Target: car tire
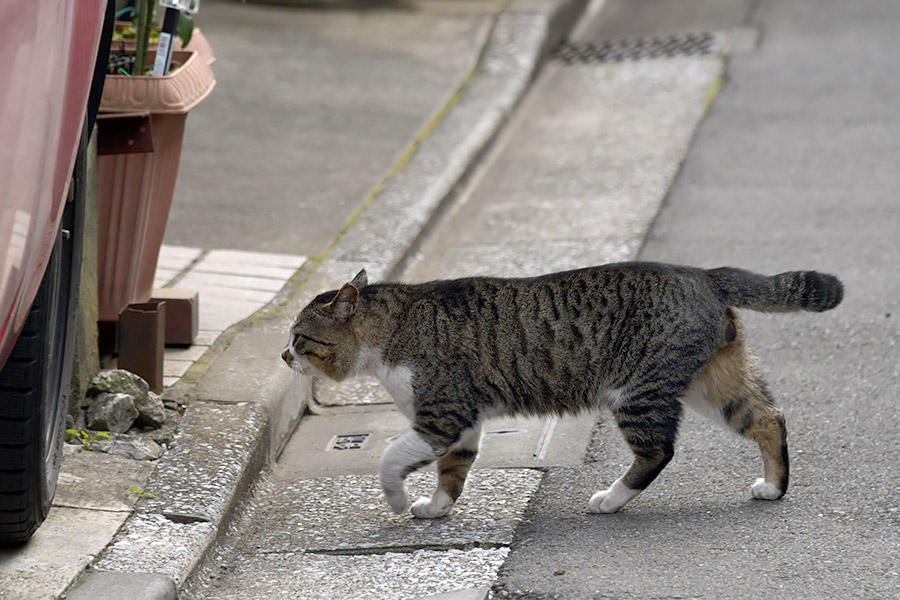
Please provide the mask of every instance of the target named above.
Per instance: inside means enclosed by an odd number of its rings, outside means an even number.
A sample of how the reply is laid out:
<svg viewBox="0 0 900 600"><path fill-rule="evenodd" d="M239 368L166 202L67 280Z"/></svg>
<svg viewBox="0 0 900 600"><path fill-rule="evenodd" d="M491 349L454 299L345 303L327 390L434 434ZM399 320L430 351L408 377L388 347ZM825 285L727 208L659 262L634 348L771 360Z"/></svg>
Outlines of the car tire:
<svg viewBox="0 0 900 600"><path fill-rule="evenodd" d="M49 263L23 329L7 362L0 371L0 542L26 542L46 518L54 495L62 456L62 446L70 393L81 266L84 216L84 169L87 138L83 132L75 170L61 224Z"/></svg>

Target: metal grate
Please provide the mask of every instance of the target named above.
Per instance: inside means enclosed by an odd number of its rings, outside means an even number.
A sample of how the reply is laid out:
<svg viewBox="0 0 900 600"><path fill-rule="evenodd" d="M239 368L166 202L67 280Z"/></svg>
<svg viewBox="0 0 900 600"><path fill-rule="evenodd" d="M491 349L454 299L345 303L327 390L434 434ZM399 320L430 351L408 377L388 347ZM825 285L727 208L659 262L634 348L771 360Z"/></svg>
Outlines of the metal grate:
<svg viewBox="0 0 900 600"><path fill-rule="evenodd" d="M358 433L356 434L340 434L333 437L326 448L326 451L336 450L340 451L347 450L355 450L362 449L368 441L371 435L370 433Z"/></svg>
<svg viewBox="0 0 900 600"><path fill-rule="evenodd" d="M716 34L707 32L706 33L678 34L664 36L593 42L580 42L564 41L553 51L553 58L569 65L580 63L614 62L682 56L708 55L716 52Z"/></svg>

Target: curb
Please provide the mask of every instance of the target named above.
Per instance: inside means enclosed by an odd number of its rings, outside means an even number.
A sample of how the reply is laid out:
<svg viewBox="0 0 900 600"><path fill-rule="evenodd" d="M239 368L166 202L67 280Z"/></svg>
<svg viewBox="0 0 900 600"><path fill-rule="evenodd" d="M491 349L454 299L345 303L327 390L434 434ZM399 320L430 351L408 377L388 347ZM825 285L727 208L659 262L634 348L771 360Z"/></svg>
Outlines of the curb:
<svg viewBox="0 0 900 600"><path fill-rule="evenodd" d="M124 598L140 598L146 600L174 600L178 597L175 584L168 576L155 574L139 573L95 572L79 581L65 596L66 600L120 600Z"/></svg>
<svg viewBox="0 0 900 600"><path fill-rule="evenodd" d="M173 447L162 457L145 487L156 495L139 498L133 512L84 575L63 595L69 599L129 597L133 600L167 600L177 597L177 592L232 523L242 499L278 455L313 398L313 386L268 355L260 356L259 348L274 347L276 352L285 344L286 314L293 314L324 289L336 288L365 265L373 279L395 278L487 150L527 90L551 49L571 30L588 0L513 0L497 18L476 67L361 205L328 251L299 271L295 288L280 296L283 305L249 319L253 327L237 326L224 333L215 345L219 351L201 376L188 371L197 381ZM477 590L459 591L455 597L470 597ZM247 402L247 389L254 390L253 402Z"/></svg>

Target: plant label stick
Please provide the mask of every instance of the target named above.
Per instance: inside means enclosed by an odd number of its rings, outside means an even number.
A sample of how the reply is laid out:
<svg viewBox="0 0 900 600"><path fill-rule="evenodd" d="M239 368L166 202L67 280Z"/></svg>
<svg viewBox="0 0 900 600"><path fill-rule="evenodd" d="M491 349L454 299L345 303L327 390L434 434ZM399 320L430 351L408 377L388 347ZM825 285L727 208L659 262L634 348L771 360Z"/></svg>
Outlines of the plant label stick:
<svg viewBox="0 0 900 600"><path fill-rule="evenodd" d="M172 48L172 44L178 21L179 15L179 10L168 6L165 11L163 26L159 38L159 42L152 73L155 76L164 76L168 74L171 62Z"/></svg>

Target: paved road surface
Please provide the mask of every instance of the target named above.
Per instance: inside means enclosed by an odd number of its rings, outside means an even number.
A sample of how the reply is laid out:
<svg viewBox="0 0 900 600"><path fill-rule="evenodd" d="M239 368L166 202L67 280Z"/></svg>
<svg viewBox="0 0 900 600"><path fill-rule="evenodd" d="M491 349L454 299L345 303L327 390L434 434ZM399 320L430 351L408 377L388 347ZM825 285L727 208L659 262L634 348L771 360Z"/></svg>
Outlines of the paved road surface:
<svg viewBox="0 0 900 600"><path fill-rule="evenodd" d="M758 51L735 56L729 61L727 82L699 130L688 158L640 254L641 258L711 266L732 264L767 272L813 267L838 274L847 286L846 301L836 312L819 315L745 315L750 343L787 417L792 455L792 487L782 502L751 502L748 487L761 468L754 447L691 416L683 430L674 461L645 493L620 514L600 517L583 514L585 493L620 472L621 443L613 427L603 427L597 438L597 461L587 469L550 470L536 496L501 574L498 596L541 598L838 598L892 598L900 595L900 498L895 483L900 475L897 404L900 357L898 326L900 213L897 200L900 113L894 100L900 91L893 54L900 7L888 2L818 2L763 0L749 21L763 31Z"/></svg>

